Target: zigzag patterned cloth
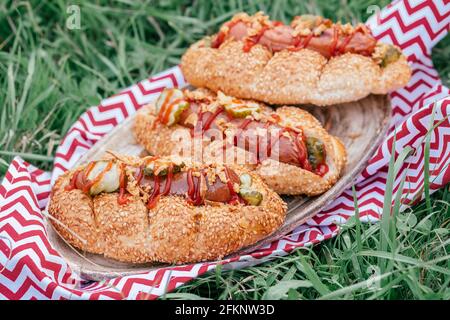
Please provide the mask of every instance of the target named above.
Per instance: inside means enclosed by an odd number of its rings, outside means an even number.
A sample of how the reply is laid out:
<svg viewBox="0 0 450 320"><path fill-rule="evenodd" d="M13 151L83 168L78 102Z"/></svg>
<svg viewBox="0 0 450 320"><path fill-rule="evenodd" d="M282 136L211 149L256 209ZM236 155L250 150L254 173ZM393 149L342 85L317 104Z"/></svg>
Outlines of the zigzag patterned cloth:
<svg viewBox="0 0 450 320"><path fill-rule="evenodd" d="M163 268L142 274L117 278L104 282L88 282L80 278L52 247L47 238L41 211L47 203L52 182L62 173L72 167L91 146L115 126L142 106L154 100L164 87L183 86L185 82L179 68L175 67L163 73L132 86L114 96L102 101L99 106L90 108L72 127L57 150L53 173L44 172L17 158L13 160L0 188L0 299L124 299L155 298L216 267L219 262L226 268L238 268L258 264L278 256L286 255L295 248L314 244L334 236L340 231L336 223L343 223L354 214L352 190L347 190L324 210L288 235L253 253L224 261ZM400 191L403 207L422 199L424 182L424 159L425 137L430 127L435 126L431 133L429 182L431 193L450 182L450 120L450 92L441 82L431 60L431 48L448 33L450 26L450 0L395 1L371 18L367 23L376 37L384 42L393 43L401 47L406 55L413 69L413 76L407 87L391 93L393 110L390 134L385 139L365 169L356 179L356 193L362 221L375 221L381 217L387 173L387 165L391 156L396 156L408 145L416 152L406 160L394 183L394 197ZM401 191L399 186L403 176L406 176L405 188ZM390 154L395 135L396 144L395 155Z"/></svg>

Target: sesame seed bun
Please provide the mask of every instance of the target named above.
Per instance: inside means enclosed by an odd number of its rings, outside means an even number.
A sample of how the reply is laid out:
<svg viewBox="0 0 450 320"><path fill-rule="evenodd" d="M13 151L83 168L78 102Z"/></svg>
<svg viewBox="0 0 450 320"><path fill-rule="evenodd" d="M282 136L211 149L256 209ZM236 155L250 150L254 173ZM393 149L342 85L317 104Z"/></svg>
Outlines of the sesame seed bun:
<svg viewBox="0 0 450 320"><path fill-rule="evenodd" d="M117 200L118 192L104 193L91 197L77 189L65 190L75 171L68 171L57 179L50 198L49 212L59 223L52 221L53 226L63 238L78 249L121 261L135 263L160 262L177 264L219 259L242 248L252 244L272 233L283 223L287 209L286 205L278 195L269 189L265 183L255 174L243 168L231 167L237 174L248 173L252 178L252 187L264 195L261 204L257 206L239 204L231 205L224 203L211 203L198 206L190 205L184 197L171 195L161 197L153 209L148 209L140 197L130 196L126 204L120 205Z"/></svg>
<svg viewBox="0 0 450 320"><path fill-rule="evenodd" d="M181 68L185 78L193 86L207 88L240 98L259 100L271 104L311 104L323 106L359 100L370 94L386 94L390 91L403 87L407 84L411 76L411 70L404 55L400 56L398 60L382 68L372 58L358 54L348 53L327 59L318 52L308 49L302 49L298 51L284 50L274 53L262 45L258 44L253 46L249 52L244 52L242 41L226 41L218 48L212 48L206 45L204 40L200 40L189 48L183 56L181 62Z"/></svg>
<svg viewBox="0 0 450 320"><path fill-rule="evenodd" d="M329 171L322 177L295 165L279 162L271 159L267 159L258 164L246 164L247 169L259 174L266 184L277 193L291 195L303 195L313 196L323 193L332 187L341 175L346 163L346 151L341 141L336 137L330 135L315 117L306 111L295 107L283 106L274 111L268 108L264 109L279 115L282 123L291 124L302 128L307 137L315 137L322 141L325 147L326 155L326 161ZM187 128L177 124L169 127L155 121L156 113L154 104L149 104L141 109L136 116L134 127L134 133L137 141L147 149L153 155L163 155L180 154L181 151L190 149L193 140L189 140L190 134ZM222 142L203 141L203 152L200 160L207 162L223 162L236 164L237 157L224 155ZM246 150L235 147L226 149L226 153L242 155L240 159L250 159L251 155ZM185 137L180 141L172 137L176 131L178 136Z"/></svg>

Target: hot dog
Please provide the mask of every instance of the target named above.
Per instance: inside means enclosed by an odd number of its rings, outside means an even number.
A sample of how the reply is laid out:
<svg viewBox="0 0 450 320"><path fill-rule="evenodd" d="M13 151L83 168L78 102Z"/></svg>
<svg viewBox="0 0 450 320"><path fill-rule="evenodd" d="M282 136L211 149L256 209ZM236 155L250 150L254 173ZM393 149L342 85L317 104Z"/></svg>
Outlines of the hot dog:
<svg viewBox="0 0 450 320"><path fill-rule="evenodd" d="M346 53L354 53L369 56L373 54L377 41L371 34L369 29L365 26L361 24L356 27L350 25L334 24L328 19L324 19L318 16L305 15L296 17L289 26L281 23L262 19L254 19L260 23L255 27L253 23L245 16L241 17L237 16L223 27L213 40L212 48L218 48L224 42L231 39L246 42L244 50L249 51L253 45L260 44L268 48L273 52L277 52L285 49L296 50L305 48L318 52L327 58Z"/></svg>
<svg viewBox="0 0 450 320"><path fill-rule="evenodd" d="M241 98L254 99L273 104L297 104L310 103L318 105L327 105L358 100L370 94L385 94L389 91L402 87L409 81L411 74L406 58L398 47L377 41L367 26L336 23L318 16L305 15L295 17L290 24L284 24L278 21L272 21L261 12L252 16L242 13L236 15L222 26L217 34L207 37L190 47L183 57L181 65L183 73L188 82L197 87L204 87Z"/></svg>
<svg viewBox="0 0 450 320"><path fill-rule="evenodd" d="M337 138L330 136L321 126L318 120L305 111L292 107L283 107L275 111L260 103L233 98L222 93L215 94L206 90L198 90L194 91L174 89L166 89L155 103L148 106L137 116L134 129L137 140L152 154L161 155L176 153L192 157L192 147L197 139L203 147L200 153L200 161L218 161L245 165L259 173L269 186L279 193L317 195L327 190L335 183L342 170L346 159L345 149ZM288 168L298 173L294 182L284 173ZM185 142L174 141L173 136L178 132L184 132ZM244 156L238 159L228 155L240 153ZM278 171L279 177L275 179L273 177ZM180 149L180 145L188 146Z"/></svg>
<svg viewBox="0 0 450 320"><path fill-rule="evenodd" d="M77 248L127 262L156 262L182 263L219 258L244 246L251 244L274 231L284 220L286 205L277 194L270 190L258 176L240 167L195 163L190 160L171 157L153 157L137 158L119 155L91 162L66 173L57 180L50 196L49 212L54 219L52 224L64 238Z"/></svg>
<svg viewBox="0 0 450 320"><path fill-rule="evenodd" d="M119 195L118 202L122 203L126 201L124 197L126 186L126 182L121 182L122 179L130 180L128 177L131 173L132 179L143 192L147 192L149 208L154 206L159 197L170 195L187 196L188 202L198 205L202 204L206 201L211 201L229 203L236 201L246 201L236 193L232 187L240 182L239 178L234 171L227 168L224 169L227 175L227 183L214 177L208 179L205 172L197 170L190 169L186 171L180 171L184 164L163 163L155 157L151 157L143 160L143 165L136 167L119 165L116 161L112 160L106 161L94 161L84 168L76 171L72 176L71 183L67 186L66 190L79 189L91 195L96 195L102 192L113 192L119 190ZM153 166L159 167L153 170ZM157 173L153 172L157 169Z"/></svg>

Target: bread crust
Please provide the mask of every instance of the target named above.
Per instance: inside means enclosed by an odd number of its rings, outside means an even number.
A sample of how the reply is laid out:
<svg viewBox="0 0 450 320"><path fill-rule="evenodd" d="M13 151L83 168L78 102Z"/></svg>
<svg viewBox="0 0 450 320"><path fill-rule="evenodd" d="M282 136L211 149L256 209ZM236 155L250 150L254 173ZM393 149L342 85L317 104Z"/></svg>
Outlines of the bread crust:
<svg viewBox="0 0 450 320"><path fill-rule="evenodd" d="M205 87L215 91L222 91L227 94L241 98L258 100L271 104L311 104L323 106L359 100L370 94L386 94L390 91L403 87L407 84L411 76L411 70L404 55L394 62L383 68L378 65L372 58L358 54L348 53L327 59L318 52L308 49L303 49L296 51L284 50L274 53L262 45L258 44L253 46L248 53L243 50L244 42L228 40L218 48L212 48L205 45L205 40L201 40L189 48L183 56L181 62L181 68L185 78L192 85L198 87Z"/></svg>
<svg viewBox="0 0 450 320"><path fill-rule="evenodd" d="M219 259L241 248L252 244L272 233L283 223L287 209L286 205L278 195L269 189L257 175L239 167L231 167L237 174L248 173L252 176L252 187L263 194L263 200L259 206L233 205L218 203L195 206L189 204L184 197L176 196L162 196L156 206L149 210L140 198L135 196L129 197L127 204L119 205L117 201L117 193L104 193L91 197L76 189L69 191L65 189L74 171L67 172L57 179L50 198L49 213L59 222L51 221L54 227L62 237L75 247L88 252L99 254L121 261L135 263L160 262L177 264Z"/></svg>
<svg viewBox="0 0 450 320"><path fill-rule="evenodd" d="M275 113L279 115L282 123L290 123L301 127L307 137L315 137L323 141L327 153L326 161L329 171L322 177L297 166L268 159L257 165L253 164L246 165L248 169L260 175L264 181L271 189L280 194L293 195L299 195L304 194L310 196L318 195L328 190L334 185L341 175L346 163L347 157L345 148L341 141L336 137L329 135L316 118L306 111L296 107L284 106L276 109ZM151 154L161 155L182 154L179 152L191 149L191 143L189 129L177 124L169 127L156 122L155 107L152 103L141 109L137 114L133 130L137 141L147 149ZM202 154L196 160L208 162L220 162L240 164L235 162L236 154L242 155L241 159L250 159L251 155L244 150L236 147L227 149L225 156L221 143L204 142ZM185 138L178 141L177 136L181 136Z"/></svg>

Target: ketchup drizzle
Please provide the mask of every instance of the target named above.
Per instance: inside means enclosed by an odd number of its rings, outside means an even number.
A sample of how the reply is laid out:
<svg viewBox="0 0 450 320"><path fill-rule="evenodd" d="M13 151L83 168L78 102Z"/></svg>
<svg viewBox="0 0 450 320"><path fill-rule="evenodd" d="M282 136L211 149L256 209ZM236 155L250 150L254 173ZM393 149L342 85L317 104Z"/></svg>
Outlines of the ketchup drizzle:
<svg viewBox="0 0 450 320"><path fill-rule="evenodd" d="M190 133L191 137L194 137L196 132L200 132L202 137L206 131L208 131L210 128L215 119L224 111L224 107L218 107L213 114L211 114L204 124L203 119L204 115L208 112L202 112L202 108L201 105L200 105L196 113L197 113L197 122L194 127L190 129Z"/></svg>
<svg viewBox="0 0 450 320"><path fill-rule="evenodd" d="M173 95L173 91L169 91L166 96L162 104L157 117L155 121L153 122L152 129L155 129L158 122L163 122L161 121L163 113L166 113L166 107L168 102L172 96Z"/></svg>
<svg viewBox="0 0 450 320"><path fill-rule="evenodd" d="M217 117L220 114L224 111L224 109L223 107L219 107L208 119L203 126L202 131L203 133L209 129L212 123Z"/></svg>
<svg viewBox="0 0 450 320"><path fill-rule="evenodd" d="M247 119L249 118L245 119L241 125L240 124L239 129L244 130L245 130L252 121L252 119Z"/></svg>
<svg viewBox="0 0 450 320"><path fill-rule="evenodd" d="M197 183L195 183L195 179L193 175L193 170L194 169L190 168L187 173L188 191L188 202L193 205L195 206L200 205L203 203L203 199L201 198L200 189L200 181L201 177L197 177Z"/></svg>
<svg viewBox="0 0 450 320"><path fill-rule="evenodd" d="M316 172L315 173L320 176L323 177L329 170L328 166L325 164L319 164L316 169Z"/></svg>
<svg viewBox="0 0 450 320"><path fill-rule="evenodd" d="M86 193L88 193L90 189L92 186L100 181L106 173L106 172L110 170L112 166L112 162L110 161L104 169L99 173L95 179L91 181L87 180L86 182L83 181L84 186L82 187L82 191ZM95 166L96 162L91 162L93 163L90 163L87 169L87 171L85 175L86 179L88 179L89 174L93 168Z"/></svg>
<svg viewBox="0 0 450 320"><path fill-rule="evenodd" d="M352 39L355 34L356 33L352 32L345 38L340 46L337 50L338 52L342 54L345 53L345 50L348 45Z"/></svg>
<svg viewBox="0 0 450 320"><path fill-rule="evenodd" d="M265 26L261 28L261 29L256 35L249 37L245 38L244 43L243 51L245 52L249 52L253 46L257 44L265 32L266 31L270 28L266 26Z"/></svg>
<svg viewBox="0 0 450 320"><path fill-rule="evenodd" d="M225 173L227 181L227 185L229 189L231 197L228 203L231 204L245 203L243 199L238 195L234 189L234 188L233 184L231 180L231 176L229 172L229 168L227 167L225 167Z"/></svg>
<svg viewBox="0 0 450 320"><path fill-rule="evenodd" d="M252 121L252 120L247 118L247 119L244 120L238 128L237 133L234 137L234 146L237 146L238 144L238 140L242 133L248 126Z"/></svg>
<svg viewBox="0 0 450 320"><path fill-rule="evenodd" d="M299 35L298 35L294 37L293 41L293 45L290 49L289 47L288 50L293 51L297 51L303 48L301 43L302 37Z"/></svg>
<svg viewBox="0 0 450 320"><path fill-rule="evenodd" d="M173 164L170 164L168 169L168 173L167 176L164 190L162 194L160 195L164 196L169 194L171 187L173 175Z"/></svg>
<svg viewBox="0 0 450 320"><path fill-rule="evenodd" d="M280 140L283 133L287 131L287 129L286 128L282 128L278 133L275 138L274 141L269 141L272 142L268 145L267 150L267 156L270 158L273 146Z"/></svg>
<svg viewBox="0 0 450 320"><path fill-rule="evenodd" d="M334 56L336 52L336 48L338 44L339 38L339 31L336 25L333 25L332 29L333 31L333 40L331 45L329 51L330 56Z"/></svg>
<svg viewBox="0 0 450 320"><path fill-rule="evenodd" d="M78 177L80 173L80 170L76 170L71 178L69 183L65 188L66 191L70 191L74 189L76 189L76 182Z"/></svg>
<svg viewBox="0 0 450 320"><path fill-rule="evenodd" d="M226 35L226 33L225 33L221 31L220 30L216 37L213 41L211 45L212 48L219 48L222 43L224 42Z"/></svg>
<svg viewBox="0 0 450 320"><path fill-rule="evenodd" d="M240 20L236 20L234 21L230 21L224 24L224 25L228 27L228 32L219 31L219 32L216 37L213 41L211 45L212 48L219 48L222 43L223 43L225 39L228 34L229 30L235 25L240 22L241 22Z"/></svg>
<svg viewBox="0 0 450 320"><path fill-rule="evenodd" d="M163 192L160 191L161 187L160 176L156 175L154 177L154 181L153 190L148 200L147 204L147 208L150 209L155 208L156 204L161 196L165 196L169 194L171 189L172 182L173 176L173 164L169 164L168 171L166 180Z"/></svg>
<svg viewBox="0 0 450 320"><path fill-rule="evenodd" d="M144 165L142 165L138 168L137 173L135 176L135 180L136 179L138 185L140 183L143 177Z"/></svg>
<svg viewBox="0 0 450 320"><path fill-rule="evenodd" d="M307 36L306 36L304 41L302 45L303 48L307 48L309 44L313 37L313 32L312 32Z"/></svg>
<svg viewBox="0 0 450 320"><path fill-rule="evenodd" d="M307 151L304 140L304 135L301 136L302 140L300 143L299 134L294 138L294 142L297 148L298 160L302 168L309 171L313 171L311 165L308 160L307 155Z"/></svg>
<svg viewBox="0 0 450 320"><path fill-rule="evenodd" d="M126 190L126 176L125 171L124 164L122 164L120 170L119 185L119 189L118 204L123 205L127 203Z"/></svg>
<svg viewBox="0 0 450 320"><path fill-rule="evenodd" d="M164 105L163 105L158 116L159 121L163 123L163 124L167 124L169 120L170 115L174 106L178 103L182 101L184 99L176 99L166 107L164 109L164 113L162 113Z"/></svg>
<svg viewBox="0 0 450 320"><path fill-rule="evenodd" d="M157 202L159 198L160 188L160 177L157 175L155 175L154 178L154 184L152 193L149 198L147 204L147 208L149 209L153 209L156 205Z"/></svg>

